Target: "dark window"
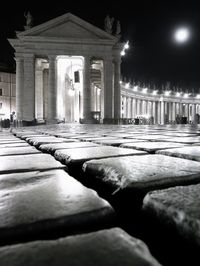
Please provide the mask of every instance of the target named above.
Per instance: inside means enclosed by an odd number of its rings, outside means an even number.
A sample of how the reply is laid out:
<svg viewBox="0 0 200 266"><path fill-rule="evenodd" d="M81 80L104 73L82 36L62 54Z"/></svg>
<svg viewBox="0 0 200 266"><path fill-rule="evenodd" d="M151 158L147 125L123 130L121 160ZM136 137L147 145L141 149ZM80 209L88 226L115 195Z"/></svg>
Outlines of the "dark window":
<svg viewBox="0 0 200 266"><path fill-rule="evenodd" d="M2 103L0 103L0 109L2 109Z"/></svg>
<svg viewBox="0 0 200 266"><path fill-rule="evenodd" d="M75 83L79 83L80 81L79 71L75 71L74 74L74 79Z"/></svg>
<svg viewBox="0 0 200 266"><path fill-rule="evenodd" d="M3 91L1 87L0 89L0 96L2 96L2 91Z"/></svg>

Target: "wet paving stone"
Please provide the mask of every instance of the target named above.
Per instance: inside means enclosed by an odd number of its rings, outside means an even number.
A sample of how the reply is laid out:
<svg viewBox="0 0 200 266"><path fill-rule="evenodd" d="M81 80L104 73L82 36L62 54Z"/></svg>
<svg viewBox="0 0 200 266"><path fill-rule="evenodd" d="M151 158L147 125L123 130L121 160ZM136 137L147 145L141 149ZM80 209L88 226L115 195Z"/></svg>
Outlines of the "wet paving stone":
<svg viewBox="0 0 200 266"><path fill-rule="evenodd" d="M52 170L52 171L20 173L4 175L0 175L0 243L4 244L7 242L35 239L39 239L43 236L51 239L55 236L64 233L64 235L80 232L88 231L113 225L115 217L114 211L108 202L98 197L96 192L85 187L79 182L62 170Z"/></svg>
<svg viewBox="0 0 200 266"><path fill-rule="evenodd" d="M143 198L148 191L185 184L190 184L200 182L200 163L183 159L170 157L162 155L143 155L139 156L130 156L97 160L92 160L84 163L83 170L85 174L84 177L89 185L90 183L97 191L108 199L115 200L119 204L118 208L130 208L126 203L131 202L131 206L134 206L139 209Z"/></svg>
<svg viewBox="0 0 200 266"><path fill-rule="evenodd" d="M167 150L161 150L157 152L156 153L165 155L170 156L182 158L196 161L200 161L200 146L191 146L189 147L176 148Z"/></svg>
<svg viewBox="0 0 200 266"><path fill-rule="evenodd" d="M171 138L173 137L169 137L166 139L162 139L162 141L172 142L179 143L192 144L196 143L200 143L200 137L175 137Z"/></svg>
<svg viewBox="0 0 200 266"><path fill-rule="evenodd" d="M157 150L168 149L176 147L182 147L187 144L176 143L168 142L147 142L141 141L143 142L129 143L120 145L120 147L127 148L131 148L139 150L141 150L145 151L149 153L155 153Z"/></svg>
<svg viewBox="0 0 200 266"><path fill-rule="evenodd" d="M199 260L200 240L200 211L199 213L200 205L200 183L195 185L183 186L179 186L162 190L150 192L145 196L143 203L143 215L144 226L150 231L150 237L154 237L155 245L154 250L159 249L158 244L156 246L155 243L163 242L163 250L161 250L169 259L171 256L171 261L167 265L197 265ZM172 258L176 258L176 264L174 259Z"/></svg>
<svg viewBox="0 0 200 266"><path fill-rule="evenodd" d="M128 139L120 138L116 139L118 138L114 139L105 139L107 140L102 139L93 141L94 142L102 145L115 146L119 146L124 143L128 143L133 142L133 139ZM139 141L143 142L143 140L138 141L141 142Z"/></svg>
<svg viewBox="0 0 200 266"><path fill-rule="evenodd" d="M54 137L48 136L50 137L34 137L28 138L26 139L28 143L36 147L38 147L43 144L53 143L57 143L68 142L68 140L64 138L60 138Z"/></svg>
<svg viewBox="0 0 200 266"><path fill-rule="evenodd" d="M98 159L112 157L117 157L131 155L140 155L145 154L145 152L129 149L120 148L116 147L101 146L99 147L89 147L85 148L67 149L58 150L54 153L54 157L59 161L67 165L70 172L71 173L75 171L76 174L82 170L82 166L84 162L93 159Z"/></svg>
<svg viewBox="0 0 200 266"><path fill-rule="evenodd" d="M48 144L40 145L39 149L43 152L54 154L54 153L56 150L67 149L84 148L87 147L97 147L100 145L90 142L73 142L71 143L64 143Z"/></svg>
<svg viewBox="0 0 200 266"><path fill-rule="evenodd" d="M95 266L104 266L102 265L111 266L148 266L157 266L161 265L150 253L149 249L142 241L130 236L126 232L119 228L114 228L107 230L103 230L96 232L68 237L50 241L37 241L24 244L9 246L0 249L0 266L6 266L10 265L15 266L27 265L25 266L42 266L46 265L53 266L61 266L65 265L72 266Z"/></svg>
<svg viewBox="0 0 200 266"><path fill-rule="evenodd" d="M10 143L0 144L0 149L3 148L8 148L11 147L9 148L20 147L29 147L30 146L27 142L23 141L25 142L18 142Z"/></svg>
<svg viewBox="0 0 200 266"><path fill-rule="evenodd" d="M2 148L0 144L0 156L18 155L24 155L33 154L42 153L36 149L37 148L31 146L25 147L14 147Z"/></svg>
<svg viewBox="0 0 200 266"><path fill-rule="evenodd" d="M26 156L22 155L6 156L1 156L0 159L0 174L2 174L19 172L36 171L34 170L42 171L52 169L60 169L65 168L67 167L63 165L59 162L54 159L55 158L50 155L46 154L31 154Z"/></svg>

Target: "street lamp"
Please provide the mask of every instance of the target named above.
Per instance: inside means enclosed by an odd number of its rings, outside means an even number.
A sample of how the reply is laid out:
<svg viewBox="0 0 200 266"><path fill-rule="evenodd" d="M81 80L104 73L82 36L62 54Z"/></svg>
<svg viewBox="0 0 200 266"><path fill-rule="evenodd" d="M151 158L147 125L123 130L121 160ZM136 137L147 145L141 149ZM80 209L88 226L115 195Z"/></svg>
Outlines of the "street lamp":
<svg viewBox="0 0 200 266"><path fill-rule="evenodd" d="M129 41L127 41L124 45L123 49L120 54L122 55L120 56L125 56L126 53L125 52L128 48L129 50Z"/></svg>

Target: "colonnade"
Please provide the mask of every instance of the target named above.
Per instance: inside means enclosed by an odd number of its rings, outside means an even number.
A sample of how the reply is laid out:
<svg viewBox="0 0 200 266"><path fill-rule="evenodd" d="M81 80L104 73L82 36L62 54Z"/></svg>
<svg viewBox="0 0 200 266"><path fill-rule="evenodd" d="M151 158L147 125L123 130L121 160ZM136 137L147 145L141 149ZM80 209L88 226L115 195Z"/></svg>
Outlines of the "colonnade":
<svg viewBox="0 0 200 266"><path fill-rule="evenodd" d="M137 118L142 118L151 120L151 123L157 124L178 123L191 123L195 124L199 122L198 116L200 115L200 102L195 99L186 99L174 97L163 97L162 95L158 95L149 97L141 96L141 94L137 95L136 93L131 94L126 92L125 90L122 90L121 98L122 108L121 110L122 118L134 119Z"/></svg>

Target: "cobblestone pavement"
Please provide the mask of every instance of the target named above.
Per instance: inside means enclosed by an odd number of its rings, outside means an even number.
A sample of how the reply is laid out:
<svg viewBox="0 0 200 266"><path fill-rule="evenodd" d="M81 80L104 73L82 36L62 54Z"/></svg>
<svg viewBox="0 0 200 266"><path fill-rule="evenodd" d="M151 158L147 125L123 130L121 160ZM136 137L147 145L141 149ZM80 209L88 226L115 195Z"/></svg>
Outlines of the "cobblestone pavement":
<svg viewBox="0 0 200 266"><path fill-rule="evenodd" d="M189 265L198 265L200 246L200 178L200 127L189 125L146 126L124 125L96 125L59 124L52 125L17 128L0 131L0 265L6 266L41 265L68 265L72 266L109 265L123 266L130 265L162 265L166 266Z"/></svg>

